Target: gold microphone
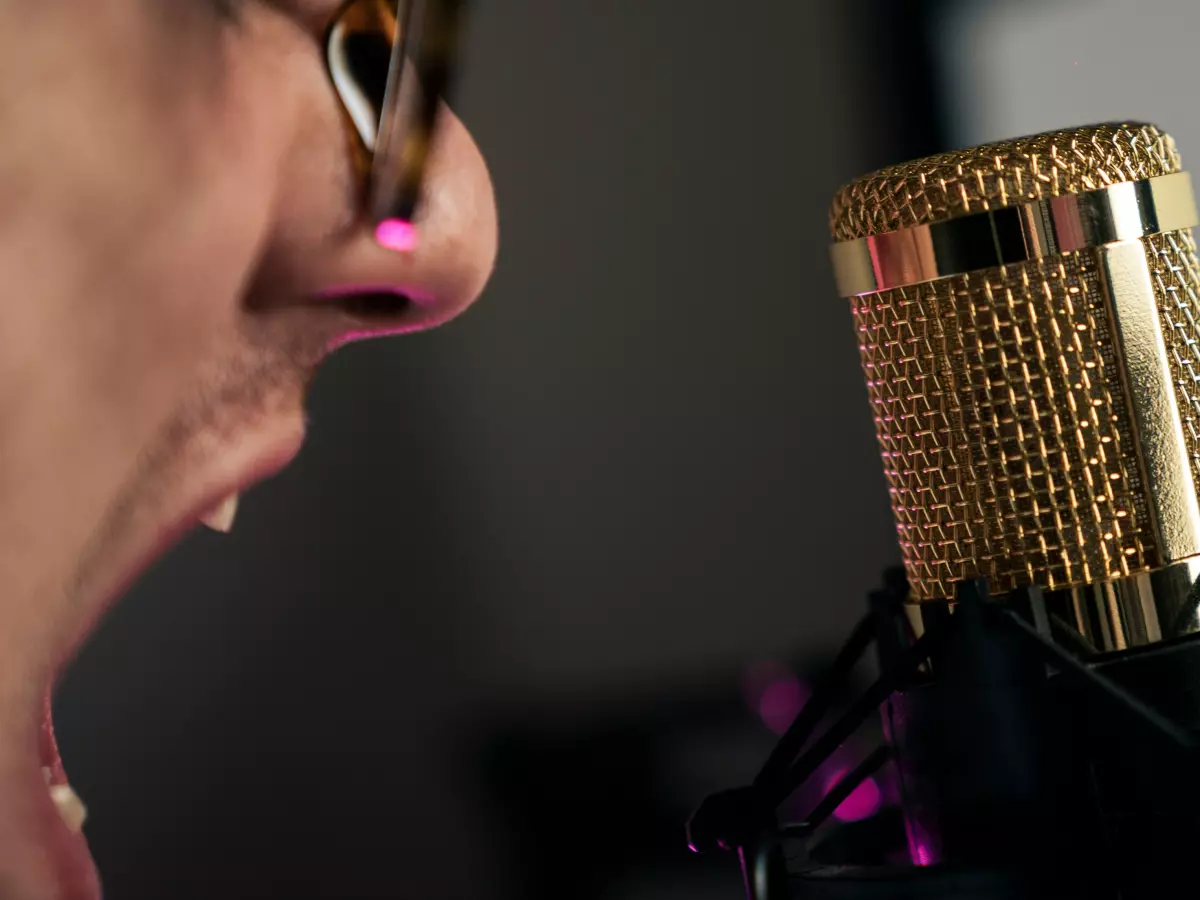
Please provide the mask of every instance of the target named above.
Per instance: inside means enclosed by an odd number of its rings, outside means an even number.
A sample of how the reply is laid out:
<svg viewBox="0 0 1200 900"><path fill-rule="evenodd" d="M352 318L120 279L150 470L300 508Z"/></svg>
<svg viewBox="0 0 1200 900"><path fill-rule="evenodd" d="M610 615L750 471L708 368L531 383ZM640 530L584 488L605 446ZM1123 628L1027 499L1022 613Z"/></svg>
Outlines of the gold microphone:
<svg viewBox="0 0 1200 900"><path fill-rule="evenodd" d="M1122 651L1200 632L1200 263L1191 230L1199 221L1192 185L1171 137L1151 124L1106 124L1054 132L941 155L881 170L842 188L831 208L832 254L839 293L850 301L913 603L953 599L957 581L984 577L994 596L1028 585L1043 588L1050 619L1095 653Z"/></svg>

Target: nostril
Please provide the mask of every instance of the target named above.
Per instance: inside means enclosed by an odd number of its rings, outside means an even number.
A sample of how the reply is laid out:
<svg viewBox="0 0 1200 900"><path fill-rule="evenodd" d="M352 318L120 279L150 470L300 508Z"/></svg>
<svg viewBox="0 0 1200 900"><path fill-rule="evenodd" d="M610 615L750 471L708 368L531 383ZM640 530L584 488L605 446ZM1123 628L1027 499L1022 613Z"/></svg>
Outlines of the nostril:
<svg viewBox="0 0 1200 900"><path fill-rule="evenodd" d="M397 293L366 293L347 297L339 300L339 304L350 314L357 317L374 320L394 318L402 314L413 304L408 296Z"/></svg>

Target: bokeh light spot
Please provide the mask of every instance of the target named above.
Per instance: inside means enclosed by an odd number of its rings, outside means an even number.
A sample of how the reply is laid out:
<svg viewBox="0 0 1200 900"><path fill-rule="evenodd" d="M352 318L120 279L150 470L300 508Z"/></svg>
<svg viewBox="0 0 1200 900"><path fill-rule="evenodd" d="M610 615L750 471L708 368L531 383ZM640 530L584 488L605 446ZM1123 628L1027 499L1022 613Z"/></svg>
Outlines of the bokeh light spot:
<svg viewBox="0 0 1200 900"><path fill-rule="evenodd" d="M860 821L871 817L879 811L882 805L882 793L875 778L867 778L839 805L834 814L837 819L844 822ZM841 770L827 780L825 786L825 793L828 794L849 771Z"/></svg>

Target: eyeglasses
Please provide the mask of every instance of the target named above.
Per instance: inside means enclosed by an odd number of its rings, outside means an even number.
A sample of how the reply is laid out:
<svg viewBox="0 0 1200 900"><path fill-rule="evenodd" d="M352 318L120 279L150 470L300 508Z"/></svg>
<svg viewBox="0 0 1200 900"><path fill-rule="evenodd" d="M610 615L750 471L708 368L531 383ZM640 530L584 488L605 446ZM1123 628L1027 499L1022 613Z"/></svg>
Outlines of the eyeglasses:
<svg viewBox="0 0 1200 900"><path fill-rule="evenodd" d="M364 206L379 244L401 252L414 249L416 241L415 217L440 104L452 86L464 0L347 0L328 27L325 43L326 66L343 108L351 140L356 167L364 188Z"/></svg>

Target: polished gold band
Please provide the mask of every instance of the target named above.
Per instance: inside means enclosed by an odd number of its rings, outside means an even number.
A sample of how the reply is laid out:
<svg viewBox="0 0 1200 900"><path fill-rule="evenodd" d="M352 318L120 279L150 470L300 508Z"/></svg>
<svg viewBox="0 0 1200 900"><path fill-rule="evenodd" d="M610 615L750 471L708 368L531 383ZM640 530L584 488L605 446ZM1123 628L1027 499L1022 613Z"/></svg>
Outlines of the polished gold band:
<svg viewBox="0 0 1200 900"><path fill-rule="evenodd" d="M1083 649L1090 654L1103 654L1130 650L1184 637L1200 631L1200 557L1193 557L1154 571L1140 573L1119 579L1078 586L1046 594L1047 610L1056 623L1084 643Z"/></svg>
<svg viewBox="0 0 1200 900"><path fill-rule="evenodd" d="M1047 591L1043 595L1049 625L1056 638L1088 656L1099 656L1143 648L1165 641L1174 641L1200 632L1200 557L1192 557L1152 571L1141 572L1121 578ZM913 602L905 611L917 637L923 635L926 625L920 611L923 604Z"/></svg>
<svg viewBox="0 0 1200 900"><path fill-rule="evenodd" d="M1051 198L834 244L831 250L839 296L850 297L927 282L1003 265L1025 263L1058 254L1195 227L1200 223L1190 173L1180 172L1137 181L1114 184L1099 190Z"/></svg>

